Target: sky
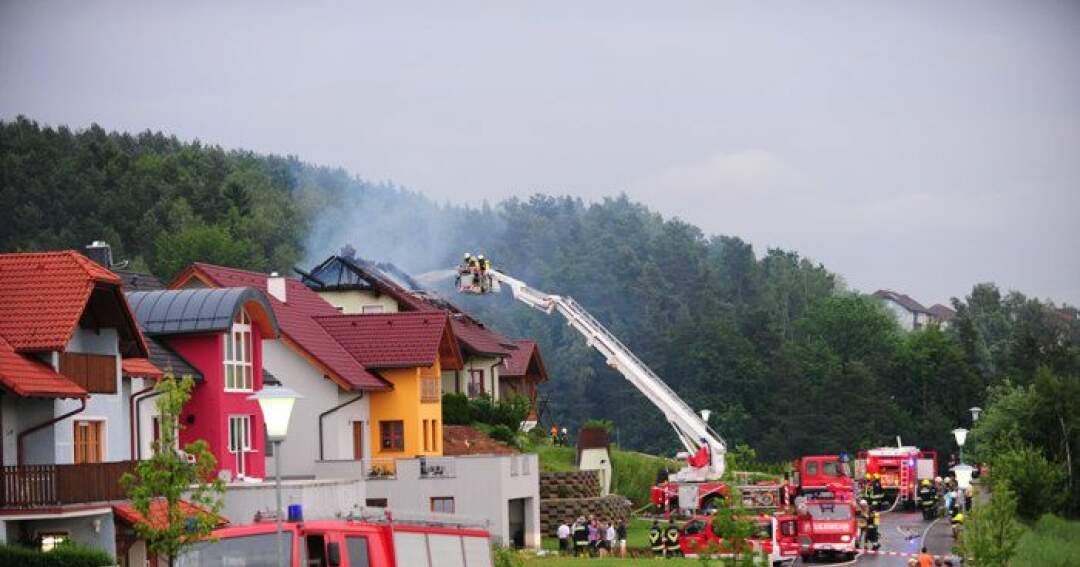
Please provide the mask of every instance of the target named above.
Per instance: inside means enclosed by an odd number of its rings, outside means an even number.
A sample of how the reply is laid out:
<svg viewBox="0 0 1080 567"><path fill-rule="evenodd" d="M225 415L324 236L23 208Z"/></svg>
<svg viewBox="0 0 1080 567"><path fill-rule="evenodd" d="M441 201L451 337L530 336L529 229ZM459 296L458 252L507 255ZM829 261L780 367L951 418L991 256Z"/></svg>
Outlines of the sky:
<svg viewBox="0 0 1080 567"><path fill-rule="evenodd" d="M896 289L928 305L966 294L975 282L989 281L1039 297L1080 303L1080 1L845 2L469 2L17 2L0 0L0 120L25 115L46 124L134 131L161 130L186 139L281 154L343 168L368 180L393 182L438 200L476 205L543 191L594 200L623 192L668 216L681 217L711 234L740 235L761 253L768 247L787 247L824 264L857 290Z"/></svg>

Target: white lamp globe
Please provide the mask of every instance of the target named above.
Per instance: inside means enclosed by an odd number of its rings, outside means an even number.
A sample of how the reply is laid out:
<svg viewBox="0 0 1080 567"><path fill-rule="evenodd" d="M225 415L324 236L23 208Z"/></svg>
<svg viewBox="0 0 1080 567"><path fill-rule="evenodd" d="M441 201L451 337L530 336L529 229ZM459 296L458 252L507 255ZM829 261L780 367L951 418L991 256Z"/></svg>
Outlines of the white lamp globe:
<svg viewBox="0 0 1080 567"><path fill-rule="evenodd" d="M955 476L959 488L965 490L969 488L971 484L972 475L974 470L973 466L965 464L959 464L951 468Z"/></svg>
<svg viewBox="0 0 1080 567"><path fill-rule="evenodd" d="M978 420L980 415L982 411L982 408L976 406L969 409L972 416L972 421L975 422Z"/></svg>
<svg viewBox="0 0 1080 567"><path fill-rule="evenodd" d="M958 446L963 447L965 443L968 432L968 430L963 428L957 428L952 431L955 437Z"/></svg>
<svg viewBox="0 0 1080 567"><path fill-rule="evenodd" d="M258 401L264 418L268 438L272 441L282 441L286 437L288 426L295 400L303 397L287 387L269 387L263 389L246 399Z"/></svg>

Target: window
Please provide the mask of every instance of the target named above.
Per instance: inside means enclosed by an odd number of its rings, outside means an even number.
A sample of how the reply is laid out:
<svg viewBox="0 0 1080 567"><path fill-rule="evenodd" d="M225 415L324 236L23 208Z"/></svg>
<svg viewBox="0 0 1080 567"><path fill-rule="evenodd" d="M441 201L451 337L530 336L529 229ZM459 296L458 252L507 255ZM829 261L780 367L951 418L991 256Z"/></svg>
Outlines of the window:
<svg viewBox="0 0 1080 567"><path fill-rule="evenodd" d="M797 535L796 524L796 520L788 520L780 523L781 529L781 535L788 537L792 537Z"/></svg>
<svg viewBox="0 0 1080 567"><path fill-rule="evenodd" d="M363 421L352 421L352 435L353 457L354 460L361 460L363 457Z"/></svg>
<svg viewBox="0 0 1080 567"><path fill-rule="evenodd" d="M818 463L815 461L809 462L806 466L806 472L807 476L816 476L818 473Z"/></svg>
<svg viewBox="0 0 1080 567"><path fill-rule="evenodd" d="M485 393L484 376L484 371L481 369L469 369L470 379L468 389L468 393L469 397L475 397Z"/></svg>
<svg viewBox="0 0 1080 567"><path fill-rule="evenodd" d="M440 431L438 425L438 420L430 420L431 432L431 437L432 441L431 446L431 451L435 452L439 451L439 440L441 436Z"/></svg>
<svg viewBox="0 0 1080 567"><path fill-rule="evenodd" d="M368 547L368 542L366 537L352 536L347 536L345 539L349 565L352 567L370 567Z"/></svg>
<svg viewBox="0 0 1080 567"><path fill-rule="evenodd" d="M181 553L176 562L176 567L196 567L236 565L276 565L277 536L274 532L256 535L228 537L196 543ZM293 537L282 538L283 550L286 557L292 557Z"/></svg>
<svg viewBox="0 0 1080 567"><path fill-rule="evenodd" d="M251 420L250 416L229 416L229 451L236 455L234 471L239 478L246 474L246 470L245 453L251 450Z"/></svg>
<svg viewBox="0 0 1080 567"><path fill-rule="evenodd" d="M421 403L436 403L440 401L441 397L440 386L441 379L437 376L426 376L421 378Z"/></svg>
<svg viewBox="0 0 1080 567"><path fill-rule="evenodd" d="M375 507L384 508L388 507L388 500L385 498L370 498L365 500L365 507Z"/></svg>
<svg viewBox="0 0 1080 567"><path fill-rule="evenodd" d="M377 314L384 313L385 309L384 305L373 304L371 305L363 305L361 308L361 314Z"/></svg>
<svg viewBox="0 0 1080 567"><path fill-rule="evenodd" d="M225 338L225 391L243 391L248 392L253 390L252 345L252 329L249 318L245 311L241 310L235 318L230 332Z"/></svg>
<svg viewBox="0 0 1080 567"><path fill-rule="evenodd" d="M69 534L66 532L49 532L40 534L41 542L41 551L46 552L50 551L56 547L69 539Z"/></svg>
<svg viewBox="0 0 1080 567"><path fill-rule="evenodd" d="M451 514L455 513L455 505L453 497L433 497L430 499L431 511L432 512Z"/></svg>
<svg viewBox="0 0 1080 567"><path fill-rule="evenodd" d="M104 460L104 421L76 420L74 424L74 457L73 462L76 464L99 463Z"/></svg>
<svg viewBox="0 0 1080 567"><path fill-rule="evenodd" d="M431 431L429 425L429 420L424 419L426 420L422 420L423 443L422 445L423 449L422 450L426 452L430 451L430 435Z"/></svg>
<svg viewBox="0 0 1080 567"><path fill-rule="evenodd" d="M404 432L403 421L398 420L396 421L380 421L380 444L383 451L404 451Z"/></svg>
<svg viewBox="0 0 1080 567"><path fill-rule="evenodd" d="M840 476L840 471L838 463L829 461L823 463L823 472L825 476L834 476L832 477Z"/></svg>

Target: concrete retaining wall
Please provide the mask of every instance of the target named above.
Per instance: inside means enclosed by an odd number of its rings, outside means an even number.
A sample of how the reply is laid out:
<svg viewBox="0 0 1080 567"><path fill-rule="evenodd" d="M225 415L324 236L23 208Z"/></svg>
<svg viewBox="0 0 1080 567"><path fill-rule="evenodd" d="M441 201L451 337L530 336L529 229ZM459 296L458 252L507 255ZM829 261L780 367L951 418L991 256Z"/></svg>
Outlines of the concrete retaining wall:
<svg viewBox="0 0 1080 567"><path fill-rule="evenodd" d="M610 495L605 497L581 498L565 498L545 499L541 500L540 515L541 529L546 534L553 534L560 523L564 521L570 521L580 516L592 515L605 522L616 521L628 521L632 512L631 502L624 497L616 495Z"/></svg>

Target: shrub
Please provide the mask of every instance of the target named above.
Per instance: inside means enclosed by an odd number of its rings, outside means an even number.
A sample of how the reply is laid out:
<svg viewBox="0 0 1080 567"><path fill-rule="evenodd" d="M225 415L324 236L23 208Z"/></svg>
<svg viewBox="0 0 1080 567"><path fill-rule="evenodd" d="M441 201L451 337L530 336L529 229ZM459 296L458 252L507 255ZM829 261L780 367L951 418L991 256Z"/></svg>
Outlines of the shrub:
<svg viewBox="0 0 1080 567"><path fill-rule="evenodd" d="M1025 445L993 455L991 462L991 473L989 478L995 491L1005 484L1015 490L1018 500L1017 512L1026 519L1035 519L1045 513L1058 511L1063 506L1066 496L1067 473L1062 466L1048 461L1042 453L1033 447Z"/></svg>
<svg viewBox="0 0 1080 567"><path fill-rule="evenodd" d="M516 432L528 414L530 403L527 398L520 396L513 396L496 402L489 396L484 395L469 402L473 421L494 425L503 425Z"/></svg>
<svg viewBox="0 0 1080 567"><path fill-rule="evenodd" d="M517 440L515 432L505 425L499 424L492 427L489 436L498 441L513 446L517 446Z"/></svg>
<svg viewBox="0 0 1080 567"><path fill-rule="evenodd" d="M524 567L524 560L519 552L509 547L496 547L494 550L494 567Z"/></svg>
<svg viewBox="0 0 1080 567"><path fill-rule="evenodd" d="M610 433L614 430L614 425L612 421L604 419L587 419L581 427L583 429L599 429Z"/></svg>
<svg viewBox="0 0 1080 567"><path fill-rule="evenodd" d="M456 393L444 393L442 400L442 412L444 424L451 425L468 425L474 422L470 402L464 394Z"/></svg>
<svg viewBox="0 0 1080 567"><path fill-rule="evenodd" d="M72 543L65 543L48 552L12 545L0 545L0 565L17 565L27 567L101 567L114 565L115 561L110 555L102 551L85 547Z"/></svg>

